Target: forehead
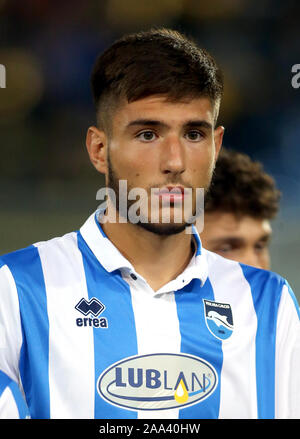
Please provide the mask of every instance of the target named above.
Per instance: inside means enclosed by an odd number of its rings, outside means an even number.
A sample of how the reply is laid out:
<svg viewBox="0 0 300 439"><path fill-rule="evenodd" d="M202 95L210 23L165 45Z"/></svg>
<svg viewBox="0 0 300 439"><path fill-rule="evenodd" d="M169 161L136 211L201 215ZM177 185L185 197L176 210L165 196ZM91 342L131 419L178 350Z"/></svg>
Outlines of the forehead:
<svg viewBox="0 0 300 439"><path fill-rule="evenodd" d="M255 239L263 235L269 235L272 231L271 225L269 220L265 219L254 218L246 215L238 218L232 213L218 212L212 212L214 213L205 214L205 218L204 233L214 238L219 238L228 236L235 237L243 237L249 239Z"/></svg>
<svg viewBox="0 0 300 439"><path fill-rule="evenodd" d="M191 120L198 120L200 119L209 123L213 126L214 120L215 107L209 98L204 97L192 99L183 99L179 101L172 101L163 95L154 95L130 103L122 101L116 110L113 117L113 124L118 127L119 126L127 125L135 119L143 119L147 118L153 120L157 120L172 125L177 124L181 125Z"/></svg>

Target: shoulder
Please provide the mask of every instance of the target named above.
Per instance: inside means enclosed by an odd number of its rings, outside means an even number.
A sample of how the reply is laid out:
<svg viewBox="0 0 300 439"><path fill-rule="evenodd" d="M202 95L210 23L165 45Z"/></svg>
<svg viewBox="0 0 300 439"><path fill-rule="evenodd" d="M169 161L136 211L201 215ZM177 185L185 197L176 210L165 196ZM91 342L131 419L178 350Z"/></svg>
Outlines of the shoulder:
<svg viewBox="0 0 300 439"><path fill-rule="evenodd" d="M276 295L279 299L281 295L283 287L288 285L287 281L280 275L272 271L262 269L246 265L223 257L217 254L204 249L203 249L208 265L208 274L209 278L218 278L218 283L222 283L226 285L230 284L235 290L239 290L243 288L250 288L254 301L259 300L262 293L265 296L272 295L273 300Z"/></svg>
<svg viewBox="0 0 300 439"><path fill-rule="evenodd" d="M287 321L292 317L294 321L299 323L300 315L298 303L294 293L287 280L280 275L274 272L257 268L224 258L212 252L203 249L203 255L205 255L208 268L208 278L216 297L222 302L234 303L239 306L253 309L261 321L268 319L268 318L274 321L278 318Z"/></svg>
<svg viewBox="0 0 300 439"><path fill-rule="evenodd" d="M0 257L0 288L9 303L12 301L12 297L16 292L18 297L28 297L33 294L38 294L45 289L45 274L48 267L58 273L62 272L63 267L69 266L73 264L74 256L75 252L78 252L77 239L77 232L71 232L61 237L57 237L43 242L39 242L22 249L6 254Z"/></svg>
<svg viewBox="0 0 300 439"><path fill-rule="evenodd" d="M73 245L77 243L77 232L71 232L60 237L56 237L49 240L35 243L25 248L20 249L0 256L0 271L3 266L7 266L9 269L16 270L20 269L23 270L25 269L30 271L30 267L34 267L34 266L39 258L41 252L46 252L68 253Z"/></svg>

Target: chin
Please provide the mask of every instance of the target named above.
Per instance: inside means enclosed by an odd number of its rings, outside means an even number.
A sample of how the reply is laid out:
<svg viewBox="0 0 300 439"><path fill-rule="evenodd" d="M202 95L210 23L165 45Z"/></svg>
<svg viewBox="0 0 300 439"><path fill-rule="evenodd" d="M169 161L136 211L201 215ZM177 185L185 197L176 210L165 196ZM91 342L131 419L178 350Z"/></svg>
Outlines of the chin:
<svg viewBox="0 0 300 439"><path fill-rule="evenodd" d="M178 234L184 231L186 227L190 226L190 224L182 223L184 224L172 223L165 223L167 224L161 223L154 223L138 222L136 225L148 231L157 235L166 236L175 235L173 234Z"/></svg>

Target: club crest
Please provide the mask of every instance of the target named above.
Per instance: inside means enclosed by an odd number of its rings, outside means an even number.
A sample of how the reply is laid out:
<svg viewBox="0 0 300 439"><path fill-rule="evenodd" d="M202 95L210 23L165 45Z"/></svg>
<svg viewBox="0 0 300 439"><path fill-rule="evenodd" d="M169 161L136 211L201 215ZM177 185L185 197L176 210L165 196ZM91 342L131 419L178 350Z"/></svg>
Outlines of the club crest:
<svg viewBox="0 0 300 439"><path fill-rule="evenodd" d="M219 339L224 340L228 339L231 335L233 331L234 327L233 321L232 310L230 304L220 303L213 301L203 299L204 305L205 318L206 324L209 330L213 335Z"/></svg>

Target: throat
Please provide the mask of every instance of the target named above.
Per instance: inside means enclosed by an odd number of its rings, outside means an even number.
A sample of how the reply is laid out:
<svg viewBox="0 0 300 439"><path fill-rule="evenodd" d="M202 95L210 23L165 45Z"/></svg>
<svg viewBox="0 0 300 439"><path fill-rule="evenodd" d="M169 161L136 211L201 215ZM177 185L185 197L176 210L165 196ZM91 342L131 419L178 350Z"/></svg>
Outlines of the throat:
<svg viewBox="0 0 300 439"><path fill-rule="evenodd" d="M135 269L147 282L154 291L156 291L171 281L177 278L185 269L189 263L194 253L194 248L191 243L185 248L177 248L172 251L165 253L158 250L153 254L139 260L132 262Z"/></svg>
<svg viewBox="0 0 300 439"><path fill-rule="evenodd" d="M182 273L190 261L195 249L194 241L191 235L184 232L168 236L162 236L155 234L129 223L118 224L106 223L103 228L107 236L123 255L132 265L137 273L141 275L148 283L154 291L156 291Z"/></svg>

